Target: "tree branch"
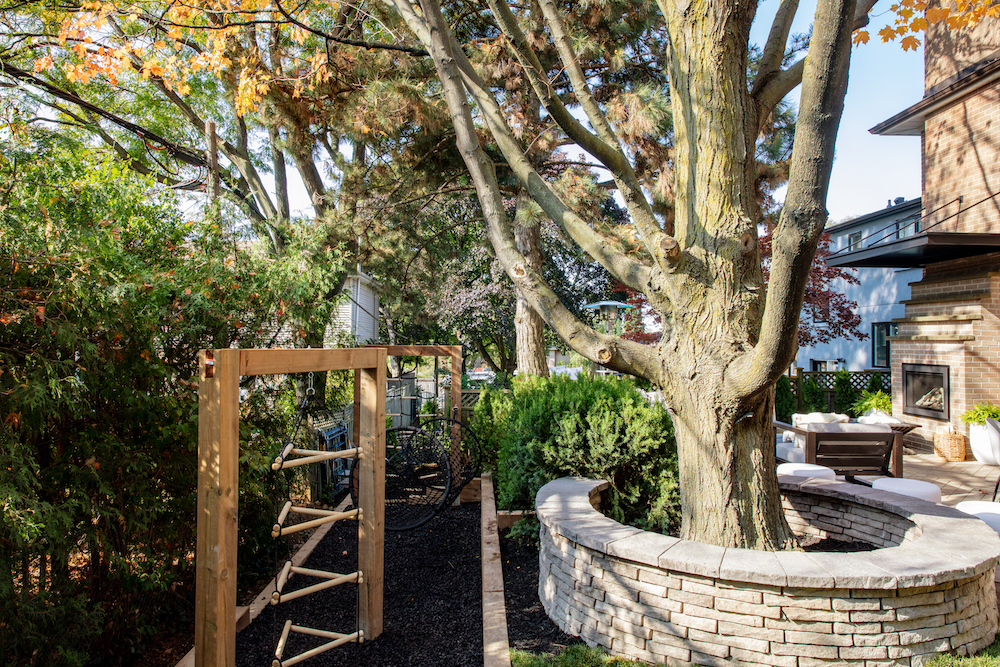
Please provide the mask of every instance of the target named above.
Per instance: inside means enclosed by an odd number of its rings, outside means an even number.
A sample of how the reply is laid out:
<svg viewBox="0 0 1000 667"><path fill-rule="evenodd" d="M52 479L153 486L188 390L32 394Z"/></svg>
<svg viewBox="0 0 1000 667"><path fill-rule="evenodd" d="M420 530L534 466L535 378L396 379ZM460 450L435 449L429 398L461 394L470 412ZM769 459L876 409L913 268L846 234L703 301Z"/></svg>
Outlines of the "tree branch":
<svg viewBox="0 0 1000 667"><path fill-rule="evenodd" d="M618 139L606 117L594 98L587 80L558 11L550 0L542 1L540 5L576 98L582 105L591 123L597 130L597 135L587 131L565 107L560 99L553 91L544 69L518 25L515 17L506 3L489 0L490 5L542 104L567 135L585 150L595 156L612 175L635 225L640 232L644 246L655 263L664 269L679 256L679 247L672 238L663 233L642 191L642 187L626 155L621 151Z"/></svg>
<svg viewBox="0 0 1000 667"><path fill-rule="evenodd" d="M768 116L783 98L802 82L805 65L805 58L799 60L784 70L776 70L780 63L780 57L778 64L772 72L759 71L754 83L752 95L757 102L759 111L758 122L758 127L762 126ZM860 0L857 5L854 16L851 32L867 25L869 21L868 15L877 0ZM780 47L783 53L787 36L787 30ZM772 25L772 32L768 42L769 48L776 28ZM779 11L779 16L784 8L784 3ZM797 2L797 0L786 0L786 2Z"/></svg>
<svg viewBox="0 0 1000 667"><path fill-rule="evenodd" d="M480 144L456 60L462 56L454 50L454 40L435 0L420 0L425 19L417 17L403 0L391 0L427 46L435 63L455 129L458 148L472 176L487 223L487 235L507 273L532 306L561 337L586 357L610 367L633 374L650 373L656 366L653 350L637 343L599 334L579 321L562 303L540 275L530 270L527 261L518 251L506 217L494 166Z"/></svg>
<svg viewBox="0 0 1000 667"><path fill-rule="evenodd" d="M751 351L738 357L725 371L726 390L732 396L743 398L754 396L780 375L793 359L796 348L796 331L811 263L827 217L825 205L834 155L834 147L844 104L851 53L851 35L855 19L855 0L835 0L817 3L814 31L805 61L802 91L788 189L780 221L775 231L769 283L759 340Z"/></svg>
<svg viewBox="0 0 1000 667"><path fill-rule="evenodd" d="M525 157L512 132L503 113L491 92L449 31L441 34L448 39L449 64L455 66L455 72L478 104L484 119L512 171L524 188L554 222L587 253L607 268L610 273L623 283L641 292L651 277L650 268L610 249L606 240L566 205L534 169ZM431 49L430 32L422 18L416 15L404 0L383 0L394 5L424 45ZM495 173L491 162L490 173Z"/></svg>
<svg viewBox="0 0 1000 667"><path fill-rule="evenodd" d="M425 50L401 45L370 42L339 37L314 28L299 21L285 9L279 0L275 0L275 5L279 12L290 22L298 27L324 39L340 44L368 49L377 49L403 52L415 57L426 57L430 54Z"/></svg>
<svg viewBox="0 0 1000 667"><path fill-rule="evenodd" d="M753 96L779 72L782 65L789 33L798 8L799 0L782 0L771 26L768 38L762 53L758 69L751 92Z"/></svg>

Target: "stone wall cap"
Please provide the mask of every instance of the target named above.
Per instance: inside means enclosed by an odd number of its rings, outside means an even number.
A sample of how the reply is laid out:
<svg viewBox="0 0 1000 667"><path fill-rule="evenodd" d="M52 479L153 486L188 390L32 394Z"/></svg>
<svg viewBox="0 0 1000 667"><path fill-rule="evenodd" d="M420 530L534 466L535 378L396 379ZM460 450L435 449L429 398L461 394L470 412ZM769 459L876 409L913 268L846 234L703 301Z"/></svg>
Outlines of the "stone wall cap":
<svg viewBox="0 0 1000 667"><path fill-rule="evenodd" d="M785 586L798 584L789 584L787 574L778 557L780 552L772 552L730 548L726 550L719 571L719 579L775 586Z"/></svg>
<svg viewBox="0 0 1000 667"><path fill-rule="evenodd" d="M592 508L591 499L601 493L610 486L606 480L596 480L577 477L563 477L548 483L541 488L536 495L535 506L539 511L552 512L573 507Z"/></svg>
<svg viewBox="0 0 1000 667"><path fill-rule="evenodd" d="M651 566L658 567L662 556L667 550L672 548L681 542L678 538L647 531L640 532L610 542L607 547L608 555Z"/></svg>
<svg viewBox="0 0 1000 667"><path fill-rule="evenodd" d="M659 560L660 568L715 578L719 577L721 566L727 549L719 546L684 540L679 540L677 544L664 553Z"/></svg>
<svg viewBox="0 0 1000 667"><path fill-rule="evenodd" d="M978 575L995 566L1000 558L1000 537L983 522L946 506L845 482L786 477L779 481L781 492L803 494L859 504L899 516L914 525L916 537L898 546L853 553L803 552L765 552L728 548L681 540L617 523L594 509L590 500L608 486L606 481L577 478L562 478L544 485L535 498L538 517L548 530L587 547L630 561L703 576L768 585L810 588L849 588L890 589L900 586L929 586Z"/></svg>

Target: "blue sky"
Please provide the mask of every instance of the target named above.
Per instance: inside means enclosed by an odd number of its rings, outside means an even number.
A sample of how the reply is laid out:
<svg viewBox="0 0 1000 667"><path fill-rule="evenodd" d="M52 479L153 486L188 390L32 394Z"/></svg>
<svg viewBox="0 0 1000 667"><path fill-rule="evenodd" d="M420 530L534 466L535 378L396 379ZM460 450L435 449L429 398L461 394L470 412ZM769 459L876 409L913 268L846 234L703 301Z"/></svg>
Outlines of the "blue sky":
<svg viewBox="0 0 1000 667"><path fill-rule="evenodd" d="M897 44L882 44L876 35L869 43L855 48L852 58L847 97L838 139L828 202L831 221L868 213L886 206L887 200L902 196L909 200L921 195L920 138L879 136L869 134L868 129L921 100L923 93L923 50L903 52Z"/></svg>
<svg viewBox="0 0 1000 667"><path fill-rule="evenodd" d="M923 94L923 50L903 52L898 43L882 44L876 33L889 19L887 15L875 15L869 27L870 43L854 48L844 113L839 132L827 206L832 222L869 213L885 207L888 200L903 196L908 200L921 195L920 137L878 137L867 132L870 128L919 101ZM760 3L757 22L752 33L752 40L762 45L767 35L771 18L778 5L778 0L766 0ZM811 22L812 6L800 6L793 32L805 32ZM800 92L797 88L790 96L796 102Z"/></svg>

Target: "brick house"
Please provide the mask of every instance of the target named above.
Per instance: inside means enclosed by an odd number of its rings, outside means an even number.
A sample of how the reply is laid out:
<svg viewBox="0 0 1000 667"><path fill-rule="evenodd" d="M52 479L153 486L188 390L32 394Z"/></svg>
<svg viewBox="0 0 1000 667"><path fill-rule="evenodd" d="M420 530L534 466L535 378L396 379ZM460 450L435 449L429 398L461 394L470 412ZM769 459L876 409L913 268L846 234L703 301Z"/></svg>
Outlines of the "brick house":
<svg viewBox="0 0 1000 667"><path fill-rule="evenodd" d="M908 447L931 452L934 433L949 423L967 435L968 429L958 416L976 402L1000 403L1000 21L989 20L968 29L949 31L942 25L932 26L925 35L925 95L920 101L870 130L875 134L922 136L922 215L912 236L861 243L861 247L827 260L831 266L922 268L920 279L911 283L903 317L894 318L898 331L892 338L891 368L894 415L922 426L906 436Z"/></svg>

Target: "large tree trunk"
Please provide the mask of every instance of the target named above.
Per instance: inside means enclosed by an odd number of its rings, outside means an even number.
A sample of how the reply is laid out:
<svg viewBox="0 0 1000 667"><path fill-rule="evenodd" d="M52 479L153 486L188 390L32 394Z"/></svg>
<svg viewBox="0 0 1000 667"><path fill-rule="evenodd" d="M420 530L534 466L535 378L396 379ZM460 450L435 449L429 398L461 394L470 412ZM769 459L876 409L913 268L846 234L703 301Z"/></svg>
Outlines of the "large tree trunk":
<svg viewBox="0 0 1000 667"><path fill-rule="evenodd" d="M682 537L720 545L780 550L794 544L778 494L771 426L772 392L761 392L749 397L732 393L724 382L727 366L757 342L765 288L757 245L753 179L756 124L741 63L745 63L753 6L705 5L703 13L682 12L674 3L661 2L674 48L669 79L674 112L677 179L674 228L677 241L686 251L677 265L685 280L667 300L654 293L651 303L660 312L682 309L686 316L671 318L671 328L658 347L664 370L661 384L676 417L683 519Z"/></svg>
<svg viewBox="0 0 1000 667"><path fill-rule="evenodd" d="M520 375L532 375L548 377L543 319L530 305L518 288L516 307L515 323L517 370ZM522 189L518 194L514 227L514 232L517 248L525 257L530 268L541 274L543 261L541 249L541 240L540 225L535 221L528 220L522 215L523 208L527 203L527 195Z"/></svg>
<svg viewBox="0 0 1000 667"><path fill-rule="evenodd" d="M455 126L458 147L473 178L496 254L522 295L567 344L591 360L653 381L667 395L677 434L685 538L725 546L775 550L793 547L794 541L781 508L772 435L773 383L792 359L795 331L810 263L825 220L825 199L846 82L855 0L819 0L806 66L776 72L751 93L747 87L748 37L757 3L732 0L697 4L658 0L670 35L670 71L676 203L675 238L665 234L656 221L610 123L601 111L554 0L538 0L566 76L592 130L580 123L553 93L550 80L506 3L489 4L535 91L568 136L609 168L630 212L645 254L620 252L560 199L527 162L502 109L451 34L435 0L420 0L421 16L405 0L388 0L405 19L433 56ZM506 220L493 162L481 146L466 95L471 94L513 173L529 194L560 228L623 283L644 293L663 318L664 336L656 349L601 334L582 324L562 304L519 248ZM753 174L755 145L761 113L768 114L796 75L804 81L788 197L776 240L766 300L757 241ZM790 19L781 12L766 50L777 68Z"/></svg>

